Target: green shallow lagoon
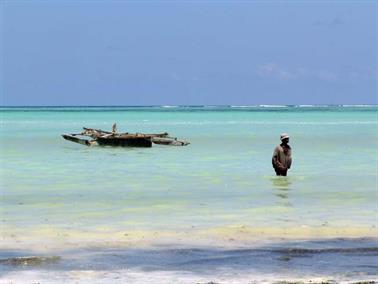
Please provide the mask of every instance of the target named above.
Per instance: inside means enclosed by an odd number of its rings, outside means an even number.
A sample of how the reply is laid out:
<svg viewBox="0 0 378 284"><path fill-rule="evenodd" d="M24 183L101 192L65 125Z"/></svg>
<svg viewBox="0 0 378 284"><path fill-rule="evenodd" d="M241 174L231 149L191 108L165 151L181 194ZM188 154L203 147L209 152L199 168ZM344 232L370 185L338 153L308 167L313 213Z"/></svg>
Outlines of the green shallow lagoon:
<svg viewBox="0 0 378 284"><path fill-rule="evenodd" d="M17 247L42 238L57 245L79 241L85 245L100 240L122 241L125 235L153 239L154 234L166 242L179 239L184 243L193 241L192 236L221 237L228 238L235 235L236 245L238 240L284 237L292 238L371 237L377 233L378 199L377 178L378 156L378 106L355 107L105 107L1 108L1 143L0 154L1 168L0 201L2 237L9 247ZM109 130L115 121L119 131L138 132L168 132L172 135L190 141L191 145L184 147L155 146L146 149L140 148L87 147L63 140L60 134L80 132L82 126ZM282 132L290 133L293 152L293 165L287 178L275 178L271 163L271 156Z"/></svg>

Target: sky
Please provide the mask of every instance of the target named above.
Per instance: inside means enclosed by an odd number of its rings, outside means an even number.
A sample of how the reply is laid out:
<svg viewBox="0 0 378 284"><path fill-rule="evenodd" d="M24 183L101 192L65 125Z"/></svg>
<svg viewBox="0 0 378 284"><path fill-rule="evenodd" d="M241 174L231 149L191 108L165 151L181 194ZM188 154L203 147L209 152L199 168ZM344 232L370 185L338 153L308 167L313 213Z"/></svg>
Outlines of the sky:
<svg viewBox="0 0 378 284"><path fill-rule="evenodd" d="M377 72L378 28L378 1L145 1L41 1L1 0L0 5L0 93L2 106L18 106L133 105L222 105L291 104L378 104Z"/></svg>

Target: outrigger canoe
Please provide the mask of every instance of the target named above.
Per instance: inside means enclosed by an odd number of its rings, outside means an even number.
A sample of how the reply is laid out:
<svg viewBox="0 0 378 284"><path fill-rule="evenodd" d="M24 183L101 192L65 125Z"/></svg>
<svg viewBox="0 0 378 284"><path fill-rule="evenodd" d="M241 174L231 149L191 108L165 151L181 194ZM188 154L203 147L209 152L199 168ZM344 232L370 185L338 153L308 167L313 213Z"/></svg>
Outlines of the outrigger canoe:
<svg viewBox="0 0 378 284"><path fill-rule="evenodd" d="M112 132L106 131L99 129L95 129L83 127L83 131L81 133L67 134L63 134L62 137L67 140L73 142L88 146L96 145L105 146L137 147L152 147L152 144L156 144L176 146L185 146L191 144L186 141L180 141L174 137L170 137L168 133L164 132L165 133L152 134L136 133L134 134L126 132L127 133L116 133L116 128L114 123ZM92 138L91 140L81 138L80 136L84 136Z"/></svg>

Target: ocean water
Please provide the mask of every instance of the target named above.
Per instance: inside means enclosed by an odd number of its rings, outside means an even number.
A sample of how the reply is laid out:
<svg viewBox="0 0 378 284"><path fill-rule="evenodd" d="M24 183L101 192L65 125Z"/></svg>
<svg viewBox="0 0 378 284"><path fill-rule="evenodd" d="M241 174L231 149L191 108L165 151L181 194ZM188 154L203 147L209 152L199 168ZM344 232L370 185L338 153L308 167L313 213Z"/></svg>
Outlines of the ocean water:
<svg viewBox="0 0 378 284"><path fill-rule="evenodd" d="M378 106L324 106L168 107L75 107L1 108L0 173L0 208L1 220L0 283L23 283L31 280L46 283L72 282L89 283L147 283L192 283L211 281L222 283L255 283L295 279L329 279L337 281L377 280L378 260ZM155 145L151 148L88 147L64 140L60 134L81 132L82 126L109 130L115 121L120 132L165 132L192 143L184 147ZM294 164L287 177L276 177L271 165L271 156L282 132L290 133ZM13 263L11 259L27 256L47 256L36 265ZM58 256L59 260L49 261L50 256Z"/></svg>

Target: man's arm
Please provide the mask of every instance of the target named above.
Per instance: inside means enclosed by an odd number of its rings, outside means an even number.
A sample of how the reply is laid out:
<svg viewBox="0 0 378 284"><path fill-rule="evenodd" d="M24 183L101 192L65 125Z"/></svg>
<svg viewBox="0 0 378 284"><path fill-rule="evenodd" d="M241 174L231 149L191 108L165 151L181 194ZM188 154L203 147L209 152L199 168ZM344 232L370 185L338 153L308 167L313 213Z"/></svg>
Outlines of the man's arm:
<svg viewBox="0 0 378 284"><path fill-rule="evenodd" d="M281 168L283 167L279 160L279 151L280 151L278 146L277 146L274 151L272 158L272 164L274 168Z"/></svg>

